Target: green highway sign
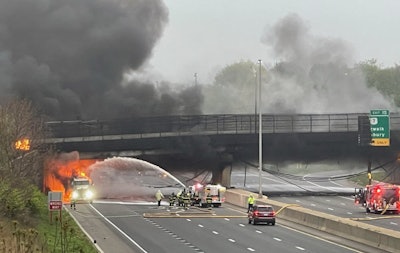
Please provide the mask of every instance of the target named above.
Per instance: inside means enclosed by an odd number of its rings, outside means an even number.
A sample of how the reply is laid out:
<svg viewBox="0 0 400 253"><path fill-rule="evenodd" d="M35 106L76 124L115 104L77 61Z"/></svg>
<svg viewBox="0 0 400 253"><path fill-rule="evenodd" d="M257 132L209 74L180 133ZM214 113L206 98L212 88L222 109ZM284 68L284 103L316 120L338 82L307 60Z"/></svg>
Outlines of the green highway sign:
<svg viewBox="0 0 400 253"><path fill-rule="evenodd" d="M389 114L390 116L389 110L371 110L369 115L371 128L371 146L390 146L390 119Z"/></svg>

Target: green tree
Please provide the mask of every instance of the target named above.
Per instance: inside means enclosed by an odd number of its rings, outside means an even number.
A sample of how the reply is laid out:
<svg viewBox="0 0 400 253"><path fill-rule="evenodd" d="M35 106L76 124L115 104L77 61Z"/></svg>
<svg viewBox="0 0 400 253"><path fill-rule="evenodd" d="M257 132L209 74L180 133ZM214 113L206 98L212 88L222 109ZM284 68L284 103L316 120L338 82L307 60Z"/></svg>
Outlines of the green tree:
<svg viewBox="0 0 400 253"><path fill-rule="evenodd" d="M391 97L394 99L396 106L400 106L400 66L396 65L392 67L384 68L380 67L375 59L371 59L360 63L355 66L361 69L365 76L368 86L377 88L381 92L387 96Z"/></svg>
<svg viewBox="0 0 400 253"><path fill-rule="evenodd" d="M259 80L258 81L259 69L259 64L248 61L240 61L224 67L215 77L213 84L205 87L203 90L205 99L203 109L204 113L251 113L255 111L255 97L257 93L256 90ZM266 83L266 70L264 66L261 66L261 71L262 83Z"/></svg>

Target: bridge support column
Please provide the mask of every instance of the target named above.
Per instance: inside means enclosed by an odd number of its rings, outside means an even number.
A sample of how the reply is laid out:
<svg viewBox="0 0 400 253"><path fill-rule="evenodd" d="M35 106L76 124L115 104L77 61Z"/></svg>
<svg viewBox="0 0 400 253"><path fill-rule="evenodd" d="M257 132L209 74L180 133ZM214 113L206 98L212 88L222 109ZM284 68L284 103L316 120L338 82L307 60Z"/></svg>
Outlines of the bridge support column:
<svg viewBox="0 0 400 253"><path fill-rule="evenodd" d="M229 165L224 168L223 167L222 174L221 185L226 186L224 187L230 188L231 186L231 176L232 168L232 164Z"/></svg>
<svg viewBox="0 0 400 253"><path fill-rule="evenodd" d="M233 157L232 154L228 153L220 153L219 156L219 161L218 168L214 168L212 171L212 184L220 184L225 187L229 188L231 184L231 174Z"/></svg>
<svg viewBox="0 0 400 253"><path fill-rule="evenodd" d="M232 165L230 164L221 164L219 167L212 170L212 184L220 184L228 188L231 186L231 177Z"/></svg>

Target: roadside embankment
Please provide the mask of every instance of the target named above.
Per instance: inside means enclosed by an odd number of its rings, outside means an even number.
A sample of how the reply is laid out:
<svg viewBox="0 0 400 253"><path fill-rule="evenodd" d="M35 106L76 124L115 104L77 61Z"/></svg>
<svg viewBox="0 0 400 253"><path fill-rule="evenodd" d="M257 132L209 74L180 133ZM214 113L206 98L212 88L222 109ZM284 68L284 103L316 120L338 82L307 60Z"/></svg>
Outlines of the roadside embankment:
<svg viewBox="0 0 400 253"><path fill-rule="evenodd" d="M340 217L312 210L296 205L290 205L269 199L265 196L261 199L256 199L256 203L262 203L272 205L277 212L277 217L306 226L361 243L372 247L376 247L391 252L397 252L400 248L400 232L387 229ZM247 198L251 192L239 189L230 189L226 191L225 197L228 203L247 208Z"/></svg>

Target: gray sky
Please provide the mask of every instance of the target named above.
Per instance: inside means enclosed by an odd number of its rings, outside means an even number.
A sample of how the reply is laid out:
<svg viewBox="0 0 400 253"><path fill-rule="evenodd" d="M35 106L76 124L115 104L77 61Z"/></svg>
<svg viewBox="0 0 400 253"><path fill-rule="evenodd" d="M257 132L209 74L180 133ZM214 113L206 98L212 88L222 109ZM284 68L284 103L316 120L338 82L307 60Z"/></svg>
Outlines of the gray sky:
<svg viewBox="0 0 400 253"><path fill-rule="evenodd" d="M296 13L308 25L309 33L318 37L337 39L342 40L351 46L353 55L353 63L374 58L383 66L392 66L400 61L400 36L398 25L400 21L400 1L390 0L274 0L163 0L169 11L169 21L165 28L164 32L153 51L153 55L149 60L146 70L156 74L156 79L177 82L192 82L194 78L194 73L198 73L199 82L211 82L216 72L227 65L242 60L254 60L261 59L268 67L280 60L273 55L269 46L260 41L266 30L290 13Z"/></svg>

